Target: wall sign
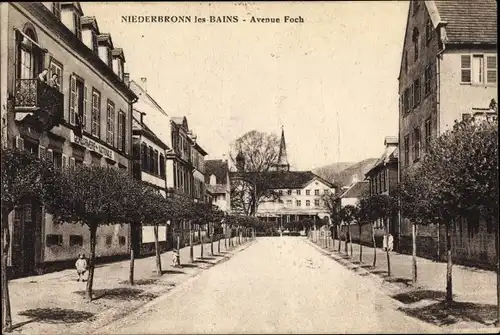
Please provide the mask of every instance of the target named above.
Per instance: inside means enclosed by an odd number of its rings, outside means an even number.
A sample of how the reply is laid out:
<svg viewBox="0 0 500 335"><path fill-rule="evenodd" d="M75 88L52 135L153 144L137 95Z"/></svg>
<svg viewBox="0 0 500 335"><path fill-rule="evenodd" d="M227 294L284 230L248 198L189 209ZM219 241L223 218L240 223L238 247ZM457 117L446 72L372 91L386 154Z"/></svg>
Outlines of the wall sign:
<svg viewBox="0 0 500 335"><path fill-rule="evenodd" d="M96 152L102 155L107 158L114 160L114 152L108 148L85 136L80 137L73 135L72 142L73 142L88 149L88 150Z"/></svg>

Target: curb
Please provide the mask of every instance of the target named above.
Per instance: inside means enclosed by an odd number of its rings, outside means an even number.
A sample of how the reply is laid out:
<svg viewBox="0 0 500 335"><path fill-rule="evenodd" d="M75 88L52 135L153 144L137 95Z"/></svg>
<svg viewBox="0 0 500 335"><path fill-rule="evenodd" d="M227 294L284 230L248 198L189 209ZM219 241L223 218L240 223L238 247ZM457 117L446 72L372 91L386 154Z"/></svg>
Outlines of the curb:
<svg viewBox="0 0 500 335"><path fill-rule="evenodd" d="M87 334L97 335L104 334L111 334L113 330L117 328L119 322L133 313L139 316L149 312L150 308L160 302L168 299L172 293L183 288L199 277L203 273L207 270L209 270L216 265L226 262L238 253L246 249L256 242L256 240L252 240L229 251L229 255L224 256L216 261L206 268L201 268L201 271L189 277L178 285L162 294L162 295L154 299L127 312L116 319L111 321L105 325L91 331Z"/></svg>

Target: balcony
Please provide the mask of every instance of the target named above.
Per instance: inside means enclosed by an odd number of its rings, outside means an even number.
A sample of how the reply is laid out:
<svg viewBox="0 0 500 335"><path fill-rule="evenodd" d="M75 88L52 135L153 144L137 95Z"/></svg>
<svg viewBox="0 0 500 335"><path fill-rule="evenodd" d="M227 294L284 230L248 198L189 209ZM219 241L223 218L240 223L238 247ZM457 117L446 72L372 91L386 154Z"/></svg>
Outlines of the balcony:
<svg viewBox="0 0 500 335"><path fill-rule="evenodd" d="M14 103L14 109L16 113L16 120L29 120L37 124L43 130L47 131L58 125L63 121L64 95L56 89L36 79L16 79Z"/></svg>

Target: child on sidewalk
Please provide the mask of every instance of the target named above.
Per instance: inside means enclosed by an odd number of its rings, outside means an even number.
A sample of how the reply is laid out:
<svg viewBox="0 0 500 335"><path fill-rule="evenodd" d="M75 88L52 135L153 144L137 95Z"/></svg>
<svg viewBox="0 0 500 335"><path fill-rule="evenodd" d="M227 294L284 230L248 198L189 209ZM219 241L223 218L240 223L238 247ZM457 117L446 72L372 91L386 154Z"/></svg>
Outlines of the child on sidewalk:
<svg viewBox="0 0 500 335"><path fill-rule="evenodd" d="M83 282L84 280L85 279L81 277L85 274L88 265L84 254L80 254L78 259L75 264L76 269L77 271L78 277L77 281L80 281L80 278Z"/></svg>
<svg viewBox="0 0 500 335"><path fill-rule="evenodd" d="M179 251L176 249L173 250L172 261L172 266L175 267L180 267L180 260Z"/></svg>

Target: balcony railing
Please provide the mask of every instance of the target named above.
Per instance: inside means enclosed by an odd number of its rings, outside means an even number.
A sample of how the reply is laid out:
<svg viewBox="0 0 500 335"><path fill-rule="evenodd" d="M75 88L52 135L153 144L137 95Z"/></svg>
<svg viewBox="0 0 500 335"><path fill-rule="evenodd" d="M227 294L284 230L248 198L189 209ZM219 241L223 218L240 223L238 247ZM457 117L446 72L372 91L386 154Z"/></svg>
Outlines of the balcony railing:
<svg viewBox="0 0 500 335"><path fill-rule="evenodd" d="M64 95L57 89L48 85L47 84L36 79L17 79L15 89L15 112L34 112L34 116L45 129L50 129L60 123L63 119Z"/></svg>

